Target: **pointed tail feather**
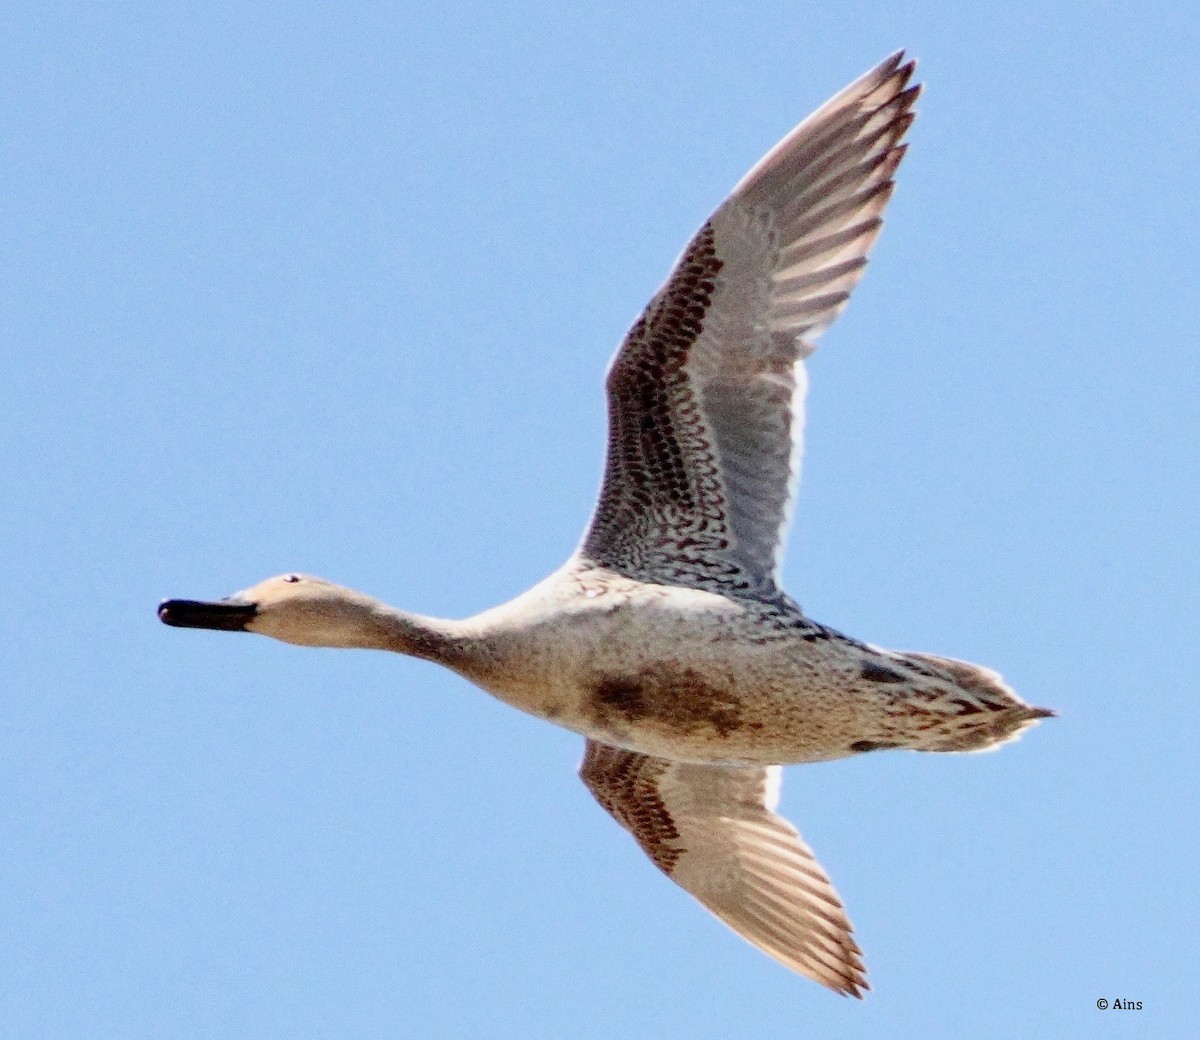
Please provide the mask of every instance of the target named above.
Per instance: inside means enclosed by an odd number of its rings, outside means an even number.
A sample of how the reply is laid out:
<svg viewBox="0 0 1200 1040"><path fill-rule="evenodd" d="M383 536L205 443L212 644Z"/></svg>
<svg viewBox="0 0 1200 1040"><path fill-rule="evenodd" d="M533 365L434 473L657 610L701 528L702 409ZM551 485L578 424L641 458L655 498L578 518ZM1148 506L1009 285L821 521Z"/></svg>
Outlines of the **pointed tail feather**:
<svg viewBox="0 0 1200 1040"><path fill-rule="evenodd" d="M931 677L948 679L961 692L961 696L949 695L947 705L951 709L946 724L930 732L927 751L984 751L1015 739L1041 719L1056 716L1054 711L1027 704L1002 679L996 671L969 662L922 653L898 654L911 666Z"/></svg>

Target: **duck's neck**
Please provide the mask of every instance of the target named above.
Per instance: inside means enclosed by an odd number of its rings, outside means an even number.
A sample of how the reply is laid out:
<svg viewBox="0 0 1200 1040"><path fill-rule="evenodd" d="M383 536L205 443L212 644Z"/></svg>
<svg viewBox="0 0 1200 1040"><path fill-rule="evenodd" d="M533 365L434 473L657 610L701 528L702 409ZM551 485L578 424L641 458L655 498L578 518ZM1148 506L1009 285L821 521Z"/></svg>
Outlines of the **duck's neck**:
<svg viewBox="0 0 1200 1040"><path fill-rule="evenodd" d="M387 650L444 664L453 664L466 651L467 639L463 623L454 620L434 618L408 612L378 602L372 606L358 632L360 647Z"/></svg>

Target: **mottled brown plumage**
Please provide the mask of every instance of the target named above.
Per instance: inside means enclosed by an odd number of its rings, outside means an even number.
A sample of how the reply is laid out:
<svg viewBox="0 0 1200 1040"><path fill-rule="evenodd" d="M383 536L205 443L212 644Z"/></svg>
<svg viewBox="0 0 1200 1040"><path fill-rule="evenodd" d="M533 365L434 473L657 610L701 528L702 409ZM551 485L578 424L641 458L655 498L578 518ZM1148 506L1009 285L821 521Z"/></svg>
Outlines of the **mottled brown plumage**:
<svg viewBox="0 0 1200 1040"><path fill-rule="evenodd" d="M893 748L933 751L982 750L1012 738L1049 712L1025 704L990 669L930 655L889 651L849 638L809 619L780 587L779 571L799 468L805 377L802 363L860 278L891 192L918 88L906 86L914 67L895 55L841 92L793 131L748 174L693 239L622 345L608 374L609 434L607 465L598 507L579 549L560 570L513 601L461 622L415 616L317 578L283 575L220 603L171 600L159 612L166 624L260 632L296 644L386 649L442 663L508 703L587 737L582 781L659 868L741 935L780 962L842 993L861 995L866 975L841 900L797 831L774 812L782 763L813 762Z"/></svg>

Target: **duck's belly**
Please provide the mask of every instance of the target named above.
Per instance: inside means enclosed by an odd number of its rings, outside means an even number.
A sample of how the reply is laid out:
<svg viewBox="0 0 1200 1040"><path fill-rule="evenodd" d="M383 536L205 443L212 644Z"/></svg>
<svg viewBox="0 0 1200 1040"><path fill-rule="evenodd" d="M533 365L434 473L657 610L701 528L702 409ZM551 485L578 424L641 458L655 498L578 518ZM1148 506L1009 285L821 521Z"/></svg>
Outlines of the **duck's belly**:
<svg viewBox="0 0 1200 1040"><path fill-rule="evenodd" d="M803 667L803 662L787 661L788 667L759 668L745 657L723 668L712 662L669 660L631 662L597 673L579 688L574 716L556 721L592 738L645 753L677 759L774 763L819 761L851 755L858 734L869 728L870 705L853 695L851 671L826 668Z"/></svg>
<svg viewBox="0 0 1200 1040"><path fill-rule="evenodd" d="M879 706L862 686L862 648L834 639L807 640L787 633L747 636L744 617L697 617L674 611L655 616L642 609L623 618L620 609L574 619L566 633L560 616L551 630L527 629L505 668L493 660L486 676L468 676L510 704L591 738L647 754L683 760L774 763L797 763L833 759L857 753L863 737L878 731Z"/></svg>

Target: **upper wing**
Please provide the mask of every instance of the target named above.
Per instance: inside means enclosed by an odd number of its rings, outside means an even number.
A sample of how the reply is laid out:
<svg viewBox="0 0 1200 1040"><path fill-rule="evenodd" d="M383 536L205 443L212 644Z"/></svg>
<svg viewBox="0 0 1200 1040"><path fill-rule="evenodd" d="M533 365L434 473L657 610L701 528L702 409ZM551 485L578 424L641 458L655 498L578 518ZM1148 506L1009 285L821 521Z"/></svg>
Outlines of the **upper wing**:
<svg viewBox="0 0 1200 1040"><path fill-rule="evenodd" d="M653 862L736 932L781 963L841 993L859 996L867 986L864 967L841 901L818 862L792 826L773 811L778 795L781 767L744 767L679 763L627 751L589 740L579 775L602 806L630 832Z"/></svg>
<svg viewBox="0 0 1200 1040"><path fill-rule="evenodd" d="M902 64L899 52L841 92L798 126L752 169L691 241L666 282L627 335L608 372L609 440L605 477L598 506L580 551L585 557L642 580L769 594L775 590L799 468L805 378L801 361L842 308L863 270L905 146L897 144L915 117L910 110L920 88L905 88L916 63Z"/></svg>

